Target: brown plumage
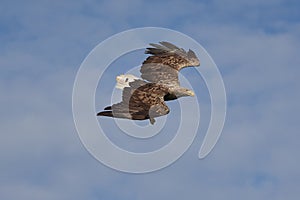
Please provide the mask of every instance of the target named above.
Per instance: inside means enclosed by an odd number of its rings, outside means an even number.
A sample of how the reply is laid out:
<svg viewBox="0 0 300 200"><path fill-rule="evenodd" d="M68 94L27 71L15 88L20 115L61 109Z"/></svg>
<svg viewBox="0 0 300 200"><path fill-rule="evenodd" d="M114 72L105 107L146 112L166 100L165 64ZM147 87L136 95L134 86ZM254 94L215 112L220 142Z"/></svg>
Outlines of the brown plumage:
<svg viewBox="0 0 300 200"><path fill-rule="evenodd" d="M152 54L144 61L140 71L141 73L141 77L145 80L135 80L129 83L129 87L124 88L121 102L105 108L104 111L98 113L97 116L104 116L137 120L142 120L149 119L152 125L155 121L154 118L168 114L170 110L165 103L165 101L176 99L183 96L193 96L194 94L192 90L180 87L178 76L178 71L184 67L193 66L199 66L200 63L194 52L190 49L187 53L185 50L167 42L160 42L160 44L149 44L154 47L147 48L145 54Z"/></svg>
<svg viewBox="0 0 300 200"><path fill-rule="evenodd" d="M154 83L148 83L141 80L136 80L133 82L129 83L130 87L125 87L123 93L122 98L122 102L107 107L101 112L96 115L103 116L132 119L135 120L142 120L149 119L152 124L155 122L154 118L157 117L168 114L169 113L169 109L164 101L164 97L168 92L168 88L162 86Z"/></svg>
<svg viewBox="0 0 300 200"><path fill-rule="evenodd" d="M187 53L185 50L167 42L160 42L161 45L155 44L149 44L156 48L147 48L145 52L147 54L152 54L144 61L140 70L141 74L141 77L145 80L156 83L164 84L170 86L174 86L179 87L178 73L180 69L190 66L199 66L200 62L194 52L190 49Z"/></svg>

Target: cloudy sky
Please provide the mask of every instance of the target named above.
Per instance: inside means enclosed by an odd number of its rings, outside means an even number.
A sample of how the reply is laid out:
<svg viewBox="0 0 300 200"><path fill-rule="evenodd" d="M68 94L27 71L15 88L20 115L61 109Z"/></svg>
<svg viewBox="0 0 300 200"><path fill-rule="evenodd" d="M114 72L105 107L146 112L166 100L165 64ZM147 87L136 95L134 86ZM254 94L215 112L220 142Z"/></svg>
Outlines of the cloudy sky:
<svg viewBox="0 0 300 200"><path fill-rule="evenodd" d="M295 0L240 1L236 0L220 1L98 1L94 0L82 1L21 1L5 0L0 2L0 90L1 94L0 131L0 198L7 200L23 199L27 200L50 199L66 200L71 199L118 199L126 200L141 199L145 200L162 199L275 199L298 199L300 195L299 188L300 183L299 136L300 90L298 81L300 58L299 54L300 42L300 3ZM83 60L96 45L112 35L128 29L146 26L154 26L168 28L183 32L202 44L217 64L222 75L227 92L228 108L226 123L220 139L213 151L204 160L199 160L197 156L205 131L200 131L190 149L176 162L167 168L152 173L136 175L119 172L104 166L90 155L81 142L74 125L72 114L72 91L76 73ZM106 98L101 99L101 90L107 94L113 88L115 79L109 79L118 72L118 67L122 62L116 61L106 74L108 82L106 87L100 81L96 97L96 108L100 109L108 103ZM195 89L201 105L206 105L208 95L204 85L200 84ZM133 56L128 54L127 61L135 67L145 56L138 52ZM204 130L210 110L204 106L203 110ZM123 142L124 148L132 148L131 143ZM162 140L163 144L173 137L169 136ZM187 76L191 73L186 69L183 73ZM178 104L172 102L174 109ZM139 143L133 148L140 148Z"/></svg>

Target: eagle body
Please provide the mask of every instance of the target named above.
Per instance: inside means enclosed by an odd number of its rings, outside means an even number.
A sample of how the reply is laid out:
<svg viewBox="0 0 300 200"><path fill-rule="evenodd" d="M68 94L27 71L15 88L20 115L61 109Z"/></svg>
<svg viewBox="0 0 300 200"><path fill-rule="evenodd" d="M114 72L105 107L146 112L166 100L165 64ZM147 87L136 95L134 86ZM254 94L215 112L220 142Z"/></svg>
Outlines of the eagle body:
<svg viewBox="0 0 300 200"><path fill-rule="evenodd" d="M140 70L141 74L141 79L129 74L117 76L117 88L123 89L122 97L122 101L107 107L96 115L103 116L129 119L134 120L142 120L149 119L151 124L156 123L154 118L168 114L170 110L164 101L176 100L175 99L185 96L194 96L194 92L186 88L181 87L178 78L178 73L180 69L191 66L199 66L200 62L194 52L190 49L187 53L185 50L167 42L160 42L160 44L149 44L153 47L146 49L145 54L152 54L143 63Z"/></svg>
<svg viewBox="0 0 300 200"><path fill-rule="evenodd" d="M144 81L140 80L135 80L129 83L129 87L125 87L123 93L122 102L104 108L105 111L98 113L99 116L104 116L121 118L125 118L135 120L142 120L149 119L152 124L155 122L154 118L168 114L170 110L164 101L164 96L169 94L169 89L160 84L152 83L148 83Z"/></svg>

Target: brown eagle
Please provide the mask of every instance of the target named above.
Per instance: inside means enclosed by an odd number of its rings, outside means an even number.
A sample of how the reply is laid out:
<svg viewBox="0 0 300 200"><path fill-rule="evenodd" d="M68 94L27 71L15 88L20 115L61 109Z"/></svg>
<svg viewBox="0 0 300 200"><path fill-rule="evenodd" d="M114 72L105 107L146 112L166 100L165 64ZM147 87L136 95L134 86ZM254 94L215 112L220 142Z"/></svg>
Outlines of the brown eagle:
<svg viewBox="0 0 300 200"><path fill-rule="evenodd" d="M168 114L170 110L166 104L165 101L173 100L185 96L194 96L194 91L181 87L179 82L178 73L180 69L191 66L199 66L200 64L199 60L196 55L192 50L187 51L168 42L159 42L159 44L149 44L153 46L146 49L145 53L150 55L143 63L140 70L142 80L132 75L121 75L117 77L117 88L123 89L122 97L122 101L107 107L102 111L97 114L97 116L105 116L119 118L124 118L134 120L142 120L149 119L151 124L156 123L154 118Z"/></svg>

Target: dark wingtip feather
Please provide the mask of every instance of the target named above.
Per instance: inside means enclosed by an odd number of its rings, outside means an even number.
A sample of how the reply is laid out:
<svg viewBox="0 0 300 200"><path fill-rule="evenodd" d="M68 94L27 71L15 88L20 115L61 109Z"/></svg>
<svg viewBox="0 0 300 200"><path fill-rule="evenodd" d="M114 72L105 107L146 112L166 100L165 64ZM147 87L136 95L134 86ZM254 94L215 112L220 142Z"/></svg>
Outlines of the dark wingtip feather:
<svg viewBox="0 0 300 200"><path fill-rule="evenodd" d="M180 48L173 44L169 42L163 41L159 42L160 44L170 49L175 49L180 50Z"/></svg>
<svg viewBox="0 0 300 200"><path fill-rule="evenodd" d="M160 48L147 48L145 52L145 54L152 54L153 55L162 54L168 51L165 50Z"/></svg>
<svg viewBox="0 0 300 200"><path fill-rule="evenodd" d="M110 106L108 106L103 109L105 110L112 110L112 107Z"/></svg>
<svg viewBox="0 0 300 200"><path fill-rule="evenodd" d="M112 111L104 111L97 113L97 116L104 116L113 117Z"/></svg>

